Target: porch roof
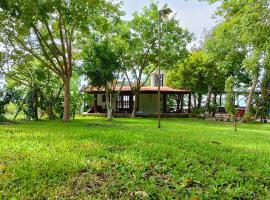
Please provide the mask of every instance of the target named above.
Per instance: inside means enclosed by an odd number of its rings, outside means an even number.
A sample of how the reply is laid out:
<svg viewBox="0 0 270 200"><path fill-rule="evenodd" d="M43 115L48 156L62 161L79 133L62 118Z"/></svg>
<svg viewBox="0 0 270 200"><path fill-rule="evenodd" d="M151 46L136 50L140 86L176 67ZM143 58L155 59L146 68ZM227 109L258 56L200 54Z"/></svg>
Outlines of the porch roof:
<svg viewBox="0 0 270 200"><path fill-rule="evenodd" d="M192 92L190 91L192 90L184 89L177 89L166 86L161 86L160 88L160 92L163 93L180 94L184 94ZM87 86L89 87L84 88L84 92L92 94L97 93L104 93L105 91L105 89L103 88L98 88L91 86ZM140 90L141 93L157 93L158 91L158 87L150 86L142 86ZM130 86L123 86L121 89L121 86L116 86L115 91L127 92L132 92L132 90Z"/></svg>

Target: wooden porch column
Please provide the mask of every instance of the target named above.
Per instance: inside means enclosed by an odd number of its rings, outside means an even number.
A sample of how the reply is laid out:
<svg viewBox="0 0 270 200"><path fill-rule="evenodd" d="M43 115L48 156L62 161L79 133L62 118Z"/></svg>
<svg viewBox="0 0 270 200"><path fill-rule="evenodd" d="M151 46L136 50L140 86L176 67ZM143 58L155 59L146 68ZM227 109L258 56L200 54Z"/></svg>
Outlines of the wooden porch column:
<svg viewBox="0 0 270 200"><path fill-rule="evenodd" d="M163 96L163 113L167 113L167 94L164 93Z"/></svg>
<svg viewBox="0 0 270 200"><path fill-rule="evenodd" d="M137 106L136 111L139 111L140 105L140 91L138 94Z"/></svg>
<svg viewBox="0 0 270 200"><path fill-rule="evenodd" d="M130 99L129 104L129 106L130 114L133 110L133 103L134 105L133 100L133 93L131 92L129 96L129 101Z"/></svg>
<svg viewBox="0 0 270 200"><path fill-rule="evenodd" d="M191 93L189 93L188 107L188 113L191 113Z"/></svg>
<svg viewBox="0 0 270 200"><path fill-rule="evenodd" d="M97 94L94 94L94 113L97 113L98 112L97 107Z"/></svg>
<svg viewBox="0 0 270 200"><path fill-rule="evenodd" d="M176 108L179 112L180 106L180 94L176 94L176 98L177 104Z"/></svg>
<svg viewBox="0 0 270 200"><path fill-rule="evenodd" d="M181 108L180 109L181 113L183 113L184 99L184 94L181 94Z"/></svg>
<svg viewBox="0 0 270 200"><path fill-rule="evenodd" d="M219 105L221 108L222 104L222 92L220 95L219 101Z"/></svg>

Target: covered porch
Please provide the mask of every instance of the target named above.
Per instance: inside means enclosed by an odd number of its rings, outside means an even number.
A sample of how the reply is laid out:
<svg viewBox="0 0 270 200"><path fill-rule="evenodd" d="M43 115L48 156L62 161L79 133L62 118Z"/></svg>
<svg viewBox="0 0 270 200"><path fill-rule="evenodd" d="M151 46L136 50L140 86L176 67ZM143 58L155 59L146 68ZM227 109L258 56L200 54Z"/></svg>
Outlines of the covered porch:
<svg viewBox="0 0 270 200"><path fill-rule="evenodd" d="M179 114L191 113L191 90L175 89L169 87L163 86L160 89L160 112L164 115L174 114L181 113ZM145 86L141 88L138 100L138 104L136 110L136 116L149 116L156 115L157 111L158 103L158 87ZM117 87L112 97L112 101L113 111L116 114L128 114L132 113L134 104L135 97L130 87L128 86L123 86L121 89ZM104 89L98 89L90 87L85 90L85 92L90 94L94 94L94 101L92 106L88 113L106 113L106 98Z"/></svg>

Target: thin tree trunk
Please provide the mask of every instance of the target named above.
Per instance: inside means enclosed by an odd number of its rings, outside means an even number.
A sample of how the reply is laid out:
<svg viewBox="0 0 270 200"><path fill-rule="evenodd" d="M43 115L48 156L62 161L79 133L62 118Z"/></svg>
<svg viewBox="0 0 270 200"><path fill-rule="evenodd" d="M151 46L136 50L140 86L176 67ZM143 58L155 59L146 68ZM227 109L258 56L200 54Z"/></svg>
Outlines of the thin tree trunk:
<svg viewBox="0 0 270 200"><path fill-rule="evenodd" d="M219 101L219 105L221 108L222 104L222 92L220 95Z"/></svg>
<svg viewBox="0 0 270 200"><path fill-rule="evenodd" d="M233 117L234 125L234 130L237 131L237 127L235 114Z"/></svg>
<svg viewBox="0 0 270 200"><path fill-rule="evenodd" d="M212 117L215 117L217 106L217 94L216 93L214 94L213 103L214 109L212 115Z"/></svg>
<svg viewBox="0 0 270 200"><path fill-rule="evenodd" d="M47 109L47 114L49 119L52 120L50 119L55 119L56 118L54 112L53 113L53 108L51 102L50 102Z"/></svg>
<svg viewBox="0 0 270 200"><path fill-rule="evenodd" d="M69 121L70 119L70 78L71 77L67 78L66 79L64 82L64 110L63 121Z"/></svg>
<svg viewBox="0 0 270 200"><path fill-rule="evenodd" d="M34 86L33 95L33 101L34 115L34 120L37 121L38 121L39 117L38 119L38 98L36 86Z"/></svg>
<svg viewBox="0 0 270 200"><path fill-rule="evenodd" d="M194 92L193 96L194 108L196 108L197 102L196 94Z"/></svg>
<svg viewBox="0 0 270 200"><path fill-rule="evenodd" d="M178 94L176 98L177 105L177 109L176 107L177 111L179 111L180 107L180 102L181 98L180 100L180 94Z"/></svg>
<svg viewBox="0 0 270 200"><path fill-rule="evenodd" d="M110 95L107 88L106 91L106 100L107 114L107 119L108 121L112 121L112 116L113 118L112 113L112 104L111 93Z"/></svg>
<svg viewBox="0 0 270 200"><path fill-rule="evenodd" d="M22 109L21 107L20 107L16 109L16 112L13 118L13 120L16 120L17 116L18 116Z"/></svg>
<svg viewBox="0 0 270 200"><path fill-rule="evenodd" d="M208 117L211 117L211 113L210 108L211 100L212 88L210 85L208 88L208 92L206 102L206 110L208 114Z"/></svg>
<svg viewBox="0 0 270 200"><path fill-rule="evenodd" d="M253 78L253 81L252 86L250 90L246 106L245 116L244 117L244 121L246 122L250 121L250 112L252 104L253 98L257 84L258 84L258 77L259 77L257 73Z"/></svg>
<svg viewBox="0 0 270 200"><path fill-rule="evenodd" d="M138 88L135 92L135 99L133 103L133 110L131 116L131 118L135 118L136 116L136 111L138 110L139 96L139 91Z"/></svg>
<svg viewBox="0 0 270 200"><path fill-rule="evenodd" d="M202 98L202 94L200 92L198 95L198 108L201 108Z"/></svg>
<svg viewBox="0 0 270 200"><path fill-rule="evenodd" d="M211 101L212 88L210 85L208 88L208 91L206 103L206 107L209 111L209 108Z"/></svg>

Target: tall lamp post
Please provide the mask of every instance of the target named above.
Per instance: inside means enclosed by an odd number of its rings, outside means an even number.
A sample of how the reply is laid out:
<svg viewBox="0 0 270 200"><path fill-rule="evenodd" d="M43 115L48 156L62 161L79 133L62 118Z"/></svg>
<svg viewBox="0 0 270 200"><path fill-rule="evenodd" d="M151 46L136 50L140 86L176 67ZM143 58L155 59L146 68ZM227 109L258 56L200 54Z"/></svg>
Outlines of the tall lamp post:
<svg viewBox="0 0 270 200"><path fill-rule="evenodd" d="M158 11L159 17L158 23L159 23L158 40L158 106L157 110L158 109L157 113L158 117L158 128L162 127L160 125L160 84L161 80L160 71L161 52L161 28L162 18L164 18L168 17L169 14L173 12L172 11L171 9L167 7L163 7L162 9Z"/></svg>

